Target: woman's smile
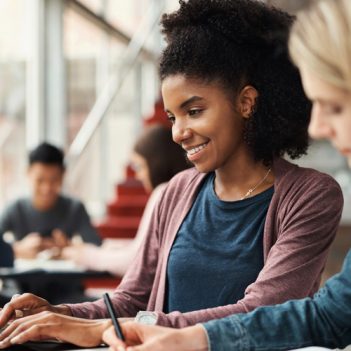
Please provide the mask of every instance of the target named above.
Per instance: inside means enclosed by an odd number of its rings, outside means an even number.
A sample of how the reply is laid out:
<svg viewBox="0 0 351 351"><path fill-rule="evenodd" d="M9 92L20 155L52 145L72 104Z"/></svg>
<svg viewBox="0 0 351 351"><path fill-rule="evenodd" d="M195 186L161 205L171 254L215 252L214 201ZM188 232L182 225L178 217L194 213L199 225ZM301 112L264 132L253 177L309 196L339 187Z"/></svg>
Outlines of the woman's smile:
<svg viewBox="0 0 351 351"><path fill-rule="evenodd" d="M209 142L208 142L195 146L193 146L185 148L187 155L187 159L188 157L189 161L194 162L202 156L203 152L202 152L207 146Z"/></svg>

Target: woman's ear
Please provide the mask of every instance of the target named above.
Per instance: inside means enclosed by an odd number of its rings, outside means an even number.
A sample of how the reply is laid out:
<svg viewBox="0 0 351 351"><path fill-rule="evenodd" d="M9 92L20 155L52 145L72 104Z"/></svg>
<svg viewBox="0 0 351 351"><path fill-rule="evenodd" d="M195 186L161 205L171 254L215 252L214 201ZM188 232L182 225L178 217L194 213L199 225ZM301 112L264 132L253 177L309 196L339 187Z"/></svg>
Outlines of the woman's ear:
<svg viewBox="0 0 351 351"><path fill-rule="evenodd" d="M238 98L238 109L241 114L244 118L250 118L255 108L256 102L256 100L258 96L258 92L254 87L250 86L245 86L240 92Z"/></svg>

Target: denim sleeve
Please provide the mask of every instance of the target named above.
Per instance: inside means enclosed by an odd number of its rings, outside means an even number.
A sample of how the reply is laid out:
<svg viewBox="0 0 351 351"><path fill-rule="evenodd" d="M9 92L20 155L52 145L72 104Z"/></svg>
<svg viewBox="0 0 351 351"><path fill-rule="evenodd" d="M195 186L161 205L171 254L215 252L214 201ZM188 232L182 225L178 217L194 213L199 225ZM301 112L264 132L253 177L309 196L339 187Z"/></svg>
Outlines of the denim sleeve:
<svg viewBox="0 0 351 351"><path fill-rule="evenodd" d="M211 351L237 350L235 351L258 350L263 351L286 350L310 346L322 346L330 348L343 348L351 343L351 251L349 251L341 273L328 280L324 288L320 289L312 299L308 298L301 300L293 300L280 305L264 307L259 308L249 314L238 314L222 319L203 324L207 332Z"/></svg>

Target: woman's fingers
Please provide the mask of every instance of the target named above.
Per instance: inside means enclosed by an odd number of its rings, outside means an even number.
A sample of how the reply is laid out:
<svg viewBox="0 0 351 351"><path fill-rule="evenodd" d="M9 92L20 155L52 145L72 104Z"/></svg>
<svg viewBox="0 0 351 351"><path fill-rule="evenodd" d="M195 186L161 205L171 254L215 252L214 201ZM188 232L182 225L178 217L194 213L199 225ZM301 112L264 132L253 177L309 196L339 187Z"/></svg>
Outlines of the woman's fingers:
<svg viewBox="0 0 351 351"><path fill-rule="evenodd" d="M3 327L9 321L14 318L21 318L21 317L37 313L42 311L51 309L51 305L45 300L39 297L32 294L25 293L21 295L14 295L9 303L6 304L0 313L0 327Z"/></svg>
<svg viewBox="0 0 351 351"><path fill-rule="evenodd" d="M163 337L161 336L159 337L155 337L139 345L129 347L128 346L126 350L120 349L117 350L120 351L158 351L171 350L175 349L172 347L175 345L168 345L163 342ZM170 348L167 347L170 346Z"/></svg>
<svg viewBox="0 0 351 351"><path fill-rule="evenodd" d="M122 351L126 349L133 351L146 351L151 350L155 351L164 349L164 345L160 342L162 336L169 333L173 331L172 329L155 326L148 326L133 322L127 322L121 325L121 326L126 342L123 342L117 337L113 327L108 328L103 335L104 342L111 346L114 351Z"/></svg>
<svg viewBox="0 0 351 351"><path fill-rule="evenodd" d="M117 337L115 330L113 326L109 327L103 334L102 338L105 343L109 345L114 349L119 351L121 350L125 350L126 347L140 344L143 342L143 338L139 333L139 328L140 324L132 322L126 322L120 325L125 338L126 342L123 341Z"/></svg>
<svg viewBox="0 0 351 351"><path fill-rule="evenodd" d="M17 343L16 339L20 340L20 344L21 343L31 340L41 340L44 338L48 338L49 335L42 334L43 326L49 327L51 312L44 312L34 316L24 317L18 320L13 321L1 334L0 338L1 340L0 344L0 348L8 347L13 343ZM46 330L49 331L49 328Z"/></svg>
<svg viewBox="0 0 351 351"><path fill-rule="evenodd" d="M91 347L100 345L102 341L102 334L111 324L110 320L88 320L62 315L55 313L46 311L35 315L21 318L11 323L0 336L0 348L4 348L8 347L12 344L23 343L27 341L34 341L46 339L57 339L71 343L83 347Z"/></svg>
<svg viewBox="0 0 351 351"><path fill-rule="evenodd" d="M117 337L115 332L114 327L109 327L103 334L103 341L107 344L111 346L110 348L114 350L116 350L119 348L122 350L124 350L125 346L126 346L124 342L118 338ZM126 334L124 329L123 326L121 326L123 333Z"/></svg>
<svg viewBox="0 0 351 351"><path fill-rule="evenodd" d="M113 328L109 328L104 334L103 337L104 341L112 347L113 351L162 351L166 350L171 351L176 351L180 350L187 351L193 350L203 351L208 350L208 343L205 329L200 325L195 326L182 329L174 329L157 326L149 326L136 323L126 323L121 326L126 340L126 345L118 339L114 332Z"/></svg>
<svg viewBox="0 0 351 351"><path fill-rule="evenodd" d="M55 338L51 335L55 335L57 332L57 324L52 325L48 324L35 324L22 331L23 330L18 330L18 332L9 340L10 344L22 344L29 341L34 341L47 340L51 338Z"/></svg>
<svg viewBox="0 0 351 351"><path fill-rule="evenodd" d="M14 294L11 298L10 302L15 300L16 299L22 295L19 294ZM18 313L18 317L16 311L13 311L12 316L10 317L15 318L21 317L20 315L22 314ZM0 319L1 317L3 312L7 312L5 311L4 310L6 306L6 303L3 309L2 307L0 310ZM1 327L1 323L0 325Z"/></svg>

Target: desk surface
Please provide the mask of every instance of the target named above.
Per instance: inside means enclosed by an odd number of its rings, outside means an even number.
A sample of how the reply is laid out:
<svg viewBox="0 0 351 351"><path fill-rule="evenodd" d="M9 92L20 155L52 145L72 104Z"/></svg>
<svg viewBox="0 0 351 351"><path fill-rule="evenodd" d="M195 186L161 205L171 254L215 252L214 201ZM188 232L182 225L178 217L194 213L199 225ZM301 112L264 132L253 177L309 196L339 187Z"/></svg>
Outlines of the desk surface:
<svg viewBox="0 0 351 351"><path fill-rule="evenodd" d="M21 345L14 345L9 348L8 348L4 350L19 351L74 351L78 350L101 351L108 350L108 347L88 348L90 349L80 348L73 345L64 343L39 342L37 343L28 343Z"/></svg>
<svg viewBox="0 0 351 351"><path fill-rule="evenodd" d="M11 268L0 268L0 277L5 283L5 289L1 292L7 299L15 293L20 293L28 292L40 296L54 304L65 303L69 302L74 303L86 301L88 299L84 294L84 287L83 283L85 279L104 279L113 277L109 272L89 271L76 267L70 262L57 260L22 260L16 262L15 267ZM5 303L6 299L2 299L0 303ZM15 287L10 290L14 285Z"/></svg>
<svg viewBox="0 0 351 351"><path fill-rule="evenodd" d="M73 262L61 260L47 260L35 259L31 260L25 259L17 259L15 262L15 266L11 268L0 268L0 279L8 279L25 280L46 275L52 277L58 276L60 277L85 278L112 277L108 272L102 272L86 270L80 267L75 266Z"/></svg>
<svg viewBox="0 0 351 351"><path fill-rule="evenodd" d="M77 266L73 261L67 260L43 259L37 258L39 259L24 259L20 258L15 260L14 266L18 271L22 270L24 271L30 269L43 269L47 271L72 271L81 272L85 269Z"/></svg>

